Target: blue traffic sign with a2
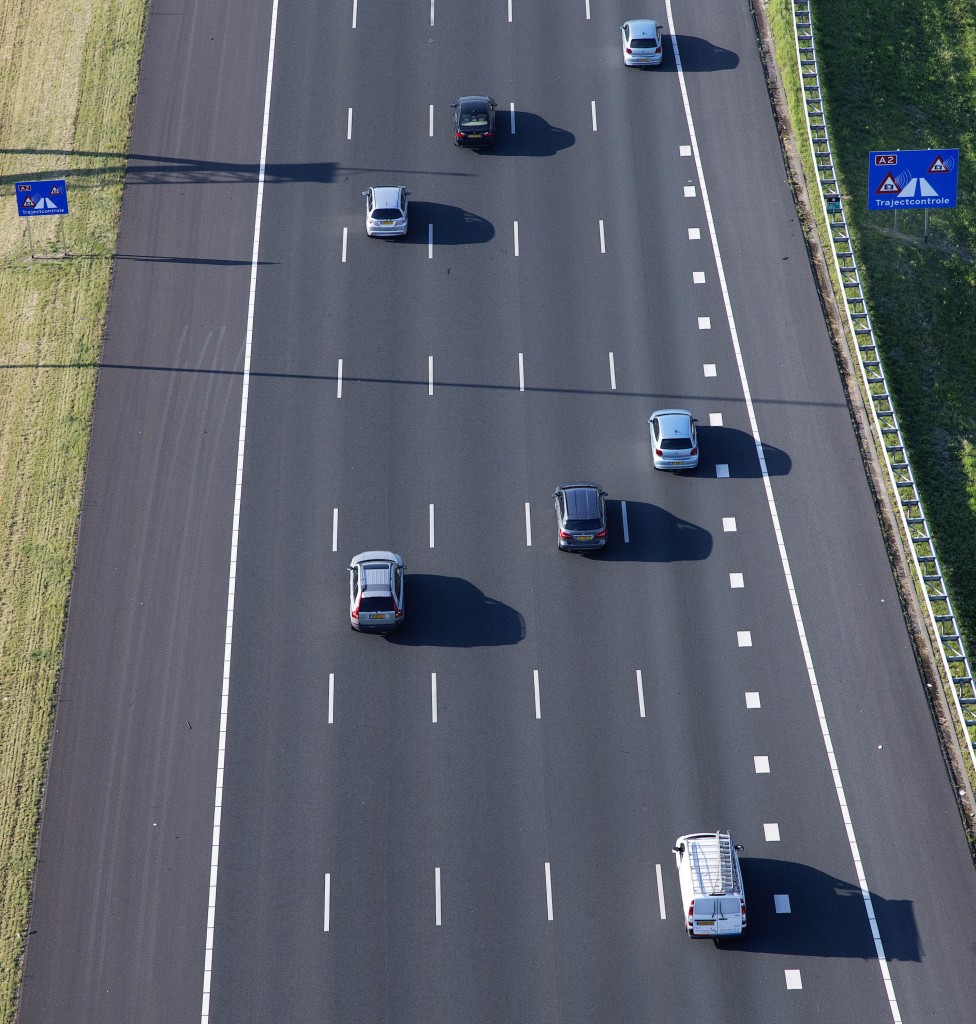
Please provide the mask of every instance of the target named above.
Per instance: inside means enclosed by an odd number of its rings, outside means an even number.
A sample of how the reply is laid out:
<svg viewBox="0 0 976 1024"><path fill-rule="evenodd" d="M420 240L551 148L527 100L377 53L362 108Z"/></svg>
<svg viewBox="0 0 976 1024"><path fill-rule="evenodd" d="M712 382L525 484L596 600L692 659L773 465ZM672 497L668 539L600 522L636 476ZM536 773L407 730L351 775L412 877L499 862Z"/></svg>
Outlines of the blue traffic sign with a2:
<svg viewBox="0 0 976 1024"><path fill-rule="evenodd" d="M958 174L958 149L938 150L910 150L878 151L869 153L868 210L924 209L929 208L955 208Z"/></svg>
<svg viewBox="0 0 976 1024"><path fill-rule="evenodd" d="M39 216L65 214L69 213L66 184L64 179L52 180L15 182L15 189L19 216Z"/></svg>

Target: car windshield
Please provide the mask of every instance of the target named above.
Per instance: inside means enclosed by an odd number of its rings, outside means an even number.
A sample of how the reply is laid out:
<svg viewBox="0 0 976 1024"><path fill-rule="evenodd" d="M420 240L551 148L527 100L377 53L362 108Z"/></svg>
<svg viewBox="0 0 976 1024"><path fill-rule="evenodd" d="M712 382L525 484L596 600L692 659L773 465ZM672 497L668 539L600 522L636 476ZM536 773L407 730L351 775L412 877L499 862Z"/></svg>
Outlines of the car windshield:
<svg viewBox="0 0 976 1024"><path fill-rule="evenodd" d="M661 443L662 449L673 450L686 450L692 448L692 441L688 438L664 438Z"/></svg>
<svg viewBox="0 0 976 1024"><path fill-rule="evenodd" d="M657 47L657 40L652 37L650 38L634 38L631 42L631 47L639 49L652 49Z"/></svg>
<svg viewBox="0 0 976 1024"><path fill-rule="evenodd" d="M600 519L569 519L566 526L573 531L582 532L594 532L603 528Z"/></svg>
<svg viewBox="0 0 976 1024"><path fill-rule="evenodd" d="M381 596L363 597L360 603L360 613L390 612L394 611L394 602L391 595Z"/></svg>
<svg viewBox="0 0 976 1024"><path fill-rule="evenodd" d="M393 208L378 208L373 210L372 217L375 219L396 219L401 217L402 213L399 209Z"/></svg>
<svg viewBox="0 0 976 1024"><path fill-rule="evenodd" d="M461 126L470 128L487 127L488 122L486 110L462 110L460 117Z"/></svg>

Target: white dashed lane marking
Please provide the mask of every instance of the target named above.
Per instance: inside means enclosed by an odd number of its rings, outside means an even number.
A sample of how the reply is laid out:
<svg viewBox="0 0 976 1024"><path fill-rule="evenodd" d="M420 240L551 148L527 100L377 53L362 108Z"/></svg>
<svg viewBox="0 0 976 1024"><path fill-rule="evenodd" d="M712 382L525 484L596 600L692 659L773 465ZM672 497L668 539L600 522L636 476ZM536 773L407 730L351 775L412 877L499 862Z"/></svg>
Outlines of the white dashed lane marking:
<svg viewBox="0 0 976 1024"><path fill-rule="evenodd" d="M664 895L662 871L660 864L656 864L655 868L658 892L659 906L660 920L666 920L666 911Z"/></svg>
<svg viewBox="0 0 976 1024"><path fill-rule="evenodd" d="M597 119L595 99L591 103L591 112L592 128L593 132L597 132Z"/></svg>
<svg viewBox="0 0 976 1024"><path fill-rule="evenodd" d="M547 917L549 921L553 921L553 904L551 878L550 862L545 862L546 895L547 903Z"/></svg>
<svg viewBox="0 0 976 1024"><path fill-rule="evenodd" d="M682 157L690 157L692 154L692 150L690 145L681 145L679 148L679 155Z"/></svg>
<svg viewBox="0 0 976 1024"><path fill-rule="evenodd" d="M716 464L716 478L729 478L729 464Z"/></svg>
<svg viewBox="0 0 976 1024"><path fill-rule="evenodd" d="M429 546L432 550L434 547L434 504L430 502L429 507Z"/></svg>
<svg viewBox="0 0 976 1024"><path fill-rule="evenodd" d="M516 133L515 116L515 106L513 101L510 105L510 132L513 137Z"/></svg>
<svg viewBox="0 0 976 1024"><path fill-rule="evenodd" d="M347 262L347 251L348 231L348 227L343 227L343 229L341 263Z"/></svg>
<svg viewBox="0 0 976 1024"><path fill-rule="evenodd" d="M519 254L519 232L518 221L514 221L514 226L513 230L514 238L514 255L517 257Z"/></svg>
<svg viewBox="0 0 976 1024"><path fill-rule="evenodd" d="M327 932L330 930L330 906L331 884L331 873L326 873L324 877L324 931Z"/></svg>
<svg viewBox="0 0 976 1024"><path fill-rule="evenodd" d="M704 316L699 316L697 320L699 330L711 330L711 322L710 317Z"/></svg>
<svg viewBox="0 0 976 1024"><path fill-rule="evenodd" d="M696 186L692 185L685 185L683 191L684 197L689 198L694 198L696 195Z"/></svg>
<svg viewBox="0 0 976 1024"><path fill-rule="evenodd" d="M353 0L352 9L352 27L354 30L357 26L357 16L358 0Z"/></svg>
<svg viewBox="0 0 976 1024"><path fill-rule="evenodd" d="M701 236L700 229L696 227L692 227L688 229L688 236L689 240L700 240Z"/></svg>
<svg viewBox="0 0 976 1024"><path fill-rule="evenodd" d="M705 284L705 276L704 272L700 271L694 271L693 274L693 284Z"/></svg>
<svg viewBox="0 0 976 1024"><path fill-rule="evenodd" d="M333 510L332 551L337 552L338 517L338 509L336 506Z"/></svg>
<svg viewBox="0 0 976 1024"><path fill-rule="evenodd" d="M441 881L440 868L438 865L435 869L435 926L441 926Z"/></svg>
<svg viewBox="0 0 976 1024"><path fill-rule="evenodd" d="M329 673L328 696L328 724L334 724L334 673Z"/></svg>
<svg viewBox="0 0 976 1024"><path fill-rule="evenodd" d="M428 395L433 396L434 384L433 357L431 354L428 358Z"/></svg>
<svg viewBox="0 0 976 1024"><path fill-rule="evenodd" d="M431 259L433 258L433 224L429 224L428 229L428 258Z"/></svg>
<svg viewBox="0 0 976 1024"><path fill-rule="evenodd" d="M722 427L724 424L723 414L719 412L713 412L709 414L709 425L712 427Z"/></svg>
<svg viewBox="0 0 976 1024"><path fill-rule="evenodd" d="M527 546L531 546L531 531L530 508L530 502L525 502L525 517L526 539Z"/></svg>
<svg viewBox="0 0 976 1024"><path fill-rule="evenodd" d="M431 698L432 720L433 725L437 723L437 680L436 673L431 673Z"/></svg>
<svg viewBox="0 0 976 1024"><path fill-rule="evenodd" d="M343 362L342 358L338 358L337 377L337 398L342 398L342 378Z"/></svg>
<svg viewBox="0 0 976 1024"><path fill-rule="evenodd" d="M616 390L616 383L615 370L614 355L612 351L609 354L610 382L611 390Z"/></svg>
<svg viewBox="0 0 976 1024"><path fill-rule="evenodd" d="M622 522L624 542L628 544L630 540L629 535L629 530L627 510L627 504L625 500L621 501Z"/></svg>
<svg viewBox="0 0 976 1024"><path fill-rule="evenodd" d="M605 239L604 222L601 218L599 225L600 249L601 254L605 254L606 250Z"/></svg>
<svg viewBox="0 0 976 1024"><path fill-rule="evenodd" d="M703 365L703 375L707 378L713 378L717 376L717 369L716 364L707 363Z"/></svg>
<svg viewBox="0 0 976 1024"><path fill-rule="evenodd" d="M347 125L347 140L351 140L352 136L353 114L353 108L349 106L348 110Z"/></svg>
<svg viewBox="0 0 976 1024"><path fill-rule="evenodd" d="M764 837L767 842L780 842L780 829L778 823L764 823Z"/></svg>
<svg viewBox="0 0 976 1024"><path fill-rule="evenodd" d="M744 577L743 573L733 572L729 574L730 582L730 587L733 589L739 589L744 588Z"/></svg>
<svg viewBox="0 0 976 1024"><path fill-rule="evenodd" d="M756 755L754 758L755 773L760 774L766 774L770 773L769 757L765 755Z"/></svg>
<svg viewBox="0 0 976 1024"><path fill-rule="evenodd" d="M761 706L760 694L756 691L747 691L745 694L745 701L747 709L759 709Z"/></svg>
<svg viewBox="0 0 976 1024"><path fill-rule="evenodd" d="M775 912L778 914L791 914L791 909L789 894L774 894L774 902Z"/></svg>
<svg viewBox="0 0 976 1024"><path fill-rule="evenodd" d="M726 532L737 532L737 525L735 517L723 517L722 521L723 531Z"/></svg>
<svg viewBox="0 0 976 1024"><path fill-rule="evenodd" d="M796 990L803 989L800 970L793 969L786 969L785 972L786 989L791 990Z"/></svg>
<svg viewBox="0 0 976 1024"><path fill-rule="evenodd" d="M519 388L520 392L524 392L525 388L524 371L524 364L523 353L519 351L518 358Z"/></svg>
<svg viewBox="0 0 976 1024"><path fill-rule="evenodd" d="M737 631L737 643L739 647L752 647L752 642L751 631L744 630L742 631Z"/></svg>
<svg viewBox="0 0 976 1024"><path fill-rule="evenodd" d="M646 718L643 683L641 670L636 670L636 676L638 696L639 713L641 718Z"/></svg>
<svg viewBox="0 0 976 1024"><path fill-rule="evenodd" d="M539 674L538 670L533 670L533 679L535 706L535 716L537 720L541 718L541 698L539 678Z"/></svg>
<svg viewBox="0 0 976 1024"><path fill-rule="evenodd" d="M434 105L430 103L429 108L429 137L433 137L434 129Z"/></svg>

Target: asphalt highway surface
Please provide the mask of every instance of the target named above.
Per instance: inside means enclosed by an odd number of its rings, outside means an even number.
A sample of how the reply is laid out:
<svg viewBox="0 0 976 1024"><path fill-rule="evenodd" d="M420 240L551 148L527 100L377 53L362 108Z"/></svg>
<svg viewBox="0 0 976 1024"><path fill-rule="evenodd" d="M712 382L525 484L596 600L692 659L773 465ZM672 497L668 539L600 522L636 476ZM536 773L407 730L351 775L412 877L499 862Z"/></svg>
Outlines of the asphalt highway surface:
<svg viewBox="0 0 976 1024"><path fill-rule="evenodd" d="M19 1018L20 1023L541 1022L716 1020L732 1024L969 1021L976 891L971 860L894 584L781 155L748 3L664 3L652 10L592 2L268 3L152 2L93 430ZM681 833L725 828L741 843L749 925L741 940L689 941L671 846ZM385 638L350 630L346 565L358 551L394 549L407 561L404 629ZM569 480L595 481L610 493L608 549L592 556L558 552L551 492ZM647 416L673 406L699 417L700 467L680 476L652 469ZM497 145L481 153L454 148L450 102L464 93L497 100ZM410 228L405 239L367 238L362 190L376 184L410 189ZM664 64L651 70L623 67L619 24L637 16L664 22Z"/></svg>

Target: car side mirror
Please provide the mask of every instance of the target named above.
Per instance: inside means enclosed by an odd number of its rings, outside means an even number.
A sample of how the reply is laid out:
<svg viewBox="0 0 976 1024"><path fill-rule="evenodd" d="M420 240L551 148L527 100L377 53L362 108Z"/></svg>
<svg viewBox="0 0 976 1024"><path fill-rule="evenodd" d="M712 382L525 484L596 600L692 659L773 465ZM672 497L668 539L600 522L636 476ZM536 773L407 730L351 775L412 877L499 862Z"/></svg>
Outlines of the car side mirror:
<svg viewBox="0 0 976 1024"><path fill-rule="evenodd" d="M735 844L735 847L734 847L736 851L740 851L744 850L744 846L740 844Z"/></svg>
<svg viewBox="0 0 976 1024"><path fill-rule="evenodd" d="M685 848L684 844L679 844L679 845L672 847L673 851L679 854L683 855Z"/></svg>
<svg viewBox="0 0 976 1024"><path fill-rule="evenodd" d="M368 190L366 190L361 193L364 197L368 196Z"/></svg>

